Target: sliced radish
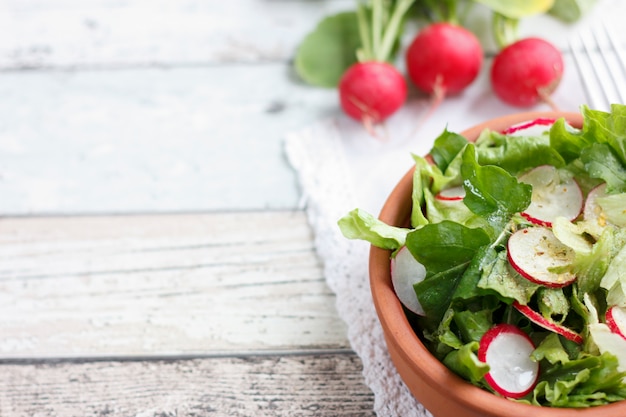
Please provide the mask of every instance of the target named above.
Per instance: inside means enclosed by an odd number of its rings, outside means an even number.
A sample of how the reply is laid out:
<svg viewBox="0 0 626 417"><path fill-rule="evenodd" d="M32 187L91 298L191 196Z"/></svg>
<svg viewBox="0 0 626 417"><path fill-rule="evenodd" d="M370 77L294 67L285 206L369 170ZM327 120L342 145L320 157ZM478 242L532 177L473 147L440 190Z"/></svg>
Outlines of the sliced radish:
<svg viewBox="0 0 626 417"><path fill-rule="evenodd" d="M576 332L545 317L536 311L525 305L523 305L516 301L514 301L513 305L517 310L531 321L539 326L558 334L573 342L580 344L583 342L582 336Z"/></svg>
<svg viewBox="0 0 626 417"><path fill-rule="evenodd" d="M465 196L465 190L463 186L457 186L442 190L434 196L435 198L442 201L458 201L462 200Z"/></svg>
<svg viewBox="0 0 626 417"><path fill-rule="evenodd" d="M606 316L606 323L611 331L619 335L626 340L626 309L618 306L613 306L607 309Z"/></svg>
<svg viewBox="0 0 626 417"><path fill-rule="evenodd" d="M531 355L535 347L529 336L517 327L510 324L498 324L486 332L481 339L478 354L479 360L488 364L490 368L489 372L485 375L485 380L497 392L508 398L519 398L523 397L532 391L537 382L539 374L539 364L531 359Z"/></svg>
<svg viewBox="0 0 626 417"><path fill-rule="evenodd" d="M520 123L512 126L502 131L503 134L508 135L540 135L545 132L555 123L556 119L546 118L538 118L536 119Z"/></svg>
<svg viewBox="0 0 626 417"><path fill-rule="evenodd" d="M557 273L550 270L553 268L566 266L574 260L575 252L570 248L560 242L549 227L537 226L518 230L511 235L507 244L507 256L512 267L521 275L532 282L553 288L559 288L571 284L577 277L570 272Z"/></svg>
<svg viewBox="0 0 626 417"><path fill-rule="evenodd" d="M561 216L566 218L571 221L577 218L582 211L584 202L583 194L577 182L571 177L563 178L559 175L559 171L555 167L548 165L541 165L530 170L519 178L519 181L532 185L531 205L521 214L532 223L550 227L555 218Z"/></svg>
<svg viewBox="0 0 626 417"><path fill-rule="evenodd" d="M421 316L426 315L418 299L414 289L414 285L424 280L426 273L425 267L415 259L408 249L404 246L397 252L395 257L391 261L391 275L393 288L400 302L409 310Z"/></svg>
<svg viewBox="0 0 626 417"><path fill-rule="evenodd" d="M597 203L597 199L603 197L607 196L606 191L606 182L593 188L588 194L584 205L583 214L584 219L594 226L598 227L601 229L607 225L607 220L606 215L602 209Z"/></svg>

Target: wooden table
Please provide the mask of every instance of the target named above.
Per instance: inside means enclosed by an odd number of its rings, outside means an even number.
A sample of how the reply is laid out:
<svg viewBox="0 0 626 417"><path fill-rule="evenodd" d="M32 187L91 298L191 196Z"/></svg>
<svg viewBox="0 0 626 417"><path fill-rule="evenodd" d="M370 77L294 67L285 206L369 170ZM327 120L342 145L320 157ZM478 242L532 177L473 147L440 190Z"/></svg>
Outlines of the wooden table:
<svg viewBox="0 0 626 417"><path fill-rule="evenodd" d="M349 347L345 326L336 313L334 296L326 284L302 207L295 175L283 153L284 134L338 111L334 91L307 87L295 79L291 63L296 45L323 15L354 7L352 0L316 1L91 0L4 1L0 9L0 279L0 416L306 416L373 415L373 394L363 383L360 360Z"/></svg>

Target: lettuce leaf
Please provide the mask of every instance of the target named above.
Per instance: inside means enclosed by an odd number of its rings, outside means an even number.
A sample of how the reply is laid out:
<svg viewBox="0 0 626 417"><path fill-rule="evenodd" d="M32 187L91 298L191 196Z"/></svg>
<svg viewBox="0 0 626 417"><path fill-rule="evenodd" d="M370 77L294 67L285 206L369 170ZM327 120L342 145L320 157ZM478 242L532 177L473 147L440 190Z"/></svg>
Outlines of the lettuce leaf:
<svg viewBox="0 0 626 417"><path fill-rule="evenodd" d="M532 136L518 136L511 138L497 132L489 132L488 135L483 133L477 145L478 162L482 165L496 165L504 169L508 172L514 175L540 165L552 165L559 168L565 165L565 160L558 151L550 146L550 139L548 135Z"/></svg>
<svg viewBox="0 0 626 417"><path fill-rule="evenodd" d="M367 241L377 247L384 249L395 250L401 247L405 244L406 237L410 230L405 228L396 227L388 225L362 209L354 209L338 221L339 228L345 237L351 239L359 239Z"/></svg>

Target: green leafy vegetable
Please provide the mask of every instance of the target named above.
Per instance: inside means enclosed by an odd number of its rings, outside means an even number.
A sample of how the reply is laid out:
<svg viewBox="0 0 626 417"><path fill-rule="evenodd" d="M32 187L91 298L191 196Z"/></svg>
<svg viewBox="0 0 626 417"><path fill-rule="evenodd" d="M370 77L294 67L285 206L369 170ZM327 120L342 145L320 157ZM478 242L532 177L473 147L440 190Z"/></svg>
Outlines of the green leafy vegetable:
<svg viewBox="0 0 626 417"><path fill-rule="evenodd" d="M461 170L464 180L463 184L466 191L464 202L471 211L487 219L495 231L502 231L513 215L522 211L530 205L532 188L529 184L520 183L517 179L500 167L493 165L482 166L477 162L474 144L468 144L463 153L463 164Z"/></svg>
<svg viewBox="0 0 626 417"><path fill-rule="evenodd" d="M414 157L412 229L387 228L370 216L355 211L345 220L344 233L362 237L390 249L405 244L411 253L426 269L426 278L413 287L426 315L416 319L431 352L457 374L478 386L489 389L483 377L490 367L478 360L476 353L479 341L488 329L499 323L511 323L522 329L538 344L532 355L542 370L538 383L532 393L519 401L542 406L582 408L626 400L626 342L603 322L609 306L626 307L626 141L626 105L614 105L610 113L581 108L584 120L582 129L575 129L558 120L546 135L512 137L493 132L483 132L475 144L446 130L436 139L430 153L433 163L422 157ZM574 253L573 260L563 266L548 268L549 272L571 272L577 276L574 282L563 288L545 287L521 276L508 260L508 238L514 232L534 225L520 215L530 204L532 188L515 177L542 163L557 167L559 174L577 180L584 196L599 183L606 183L607 194L595 194L596 213L588 218L570 220L563 217L556 218L551 225L554 236ZM465 190L463 201L441 202L436 197L440 190L461 184ZM512 305L515 301L539 313L550 325L542 326ZM582 336L584 341L570 339L564 328Z"/></svg>
<svg viewBox="0 0 626 417"><path fill-rule="evenodd" d="M409 230L402 228L390 226L374 217L374 216L360 209L354 209L349 213L337 222L344 236L351 239L361 239L367 241L376 246L385 249L394 250L403 246Z"/></svg>
<svg viewBox="0 0 626 417"><path fill-rule="evenodd" d="M299 46L295 59L295 68L299 76L308 83L315 86L330 88L335 88L344 72L353 64L357 62L356 50L361 47L357 16L355 12L344 12L327 17L319 23L315 30L308 34Z"/></svg>

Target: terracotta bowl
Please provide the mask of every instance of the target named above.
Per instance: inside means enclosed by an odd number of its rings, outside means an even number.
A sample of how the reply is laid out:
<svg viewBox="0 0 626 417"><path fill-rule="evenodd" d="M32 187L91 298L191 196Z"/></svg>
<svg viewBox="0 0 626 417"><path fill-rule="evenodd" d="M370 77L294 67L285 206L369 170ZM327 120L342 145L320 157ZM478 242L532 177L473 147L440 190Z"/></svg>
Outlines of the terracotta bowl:
<svg viewBox="0 0 626 417"><path fill-rule="evenodd" d="M581 409L572 409L541 407L517 403L500 397L472 385L451 372L429 352L413 330L392 287L390 272L390 252L372 246L369 264L371 290L378 316L383 328L389 353L401 377L416 399L421 403L436 417L520 417L524 416L541 417L626 417L626 401L603 406ZM400 181L391 193L380 214L380 219L392 225L401 226L407 225L411 210L412 169ZM512 125L540 117L553 118L565 117L574 127L581 127L582 121L580 114L557 112L530 112L494 119L473 127L461 133L469 140L475 140L484 127L500 131Z"/></svg>

